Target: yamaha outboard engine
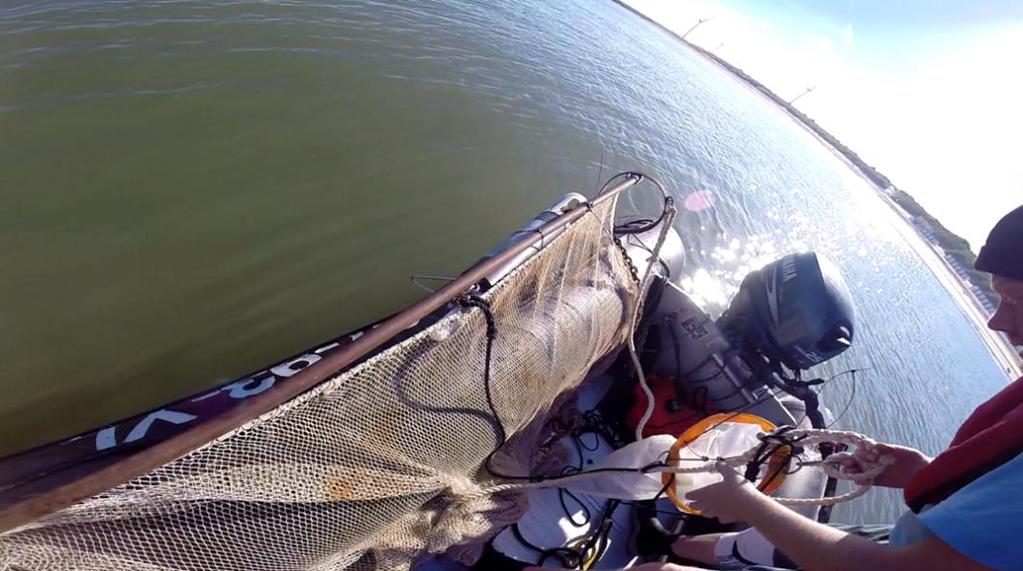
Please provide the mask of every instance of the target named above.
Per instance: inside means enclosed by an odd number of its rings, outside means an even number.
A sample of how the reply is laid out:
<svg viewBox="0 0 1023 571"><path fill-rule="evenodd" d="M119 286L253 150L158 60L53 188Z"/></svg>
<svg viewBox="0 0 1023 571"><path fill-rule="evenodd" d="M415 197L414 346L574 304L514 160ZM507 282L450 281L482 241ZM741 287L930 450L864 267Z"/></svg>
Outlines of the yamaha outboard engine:
<svg viewBox="0 0 1023 571"><path fill-rule="evenodd" d="M849 348L853 339L854 308L848 288L835 266L829 261L812 252L788 255L748 275L742 283L738 293L717 323L733 346L760 354L777 369L780 364L793 371L805 370L832 358Z"/></svg>
<svg viewBox="0 0 1023 571"><path fill-rule="evenodd" d="M687 409L703 414L720 411L747 411L768 419L778 425L796 423L793 414L770 392L772 387L780 388L804 401L816 425L821 417L816 411L816 394L798 380L800 372L834 357L850 347L853 337L854 309L847 286L833 265L821 256L811 252L788 255L748 275L728 308L716 322L675 285L667 280L659 280L657 306L646 315L647 330L640 332L646 369L654 379L673 379L675 404L658 402L655 418L677 417L676 410ZM657 421L651 421L651 429L656 431Z"/></svg>

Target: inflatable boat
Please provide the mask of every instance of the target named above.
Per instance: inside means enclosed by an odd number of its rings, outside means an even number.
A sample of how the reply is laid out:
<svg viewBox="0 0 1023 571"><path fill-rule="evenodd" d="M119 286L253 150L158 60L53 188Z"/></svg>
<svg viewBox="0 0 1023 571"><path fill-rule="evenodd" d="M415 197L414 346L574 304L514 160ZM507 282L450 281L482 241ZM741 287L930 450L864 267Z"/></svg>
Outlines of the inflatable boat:
<svg viewBox="0 0 1023 571"><path fill-rule="evenodd" d="M618 497L600 485L561 486L558 479L590 474L628 446L661 436L677 444L651 460L659 465L694 446L691 438L747 417L759 419L758 438L780 427L825 427L825 415L807 371L848 349L853 340L854 310L847 287L833 265L814 252L792 253L748 275L726 311L713 319L679 285L685 270L685 247L673 224L671 195L664 193L665 210L656 219L618 218L617 197L652 182L639 172L614 176L593 200L572 193L527 223L461 275L406 310L202 392L70 438L0 459L0 569L498 569L543 564L559 568L622 568L656 556L636 547L637 532L651 517L676 530L724 529L689 509L674 474L650 474L659 493L642 499ZM785 468L762 482L776 497L819 498L834 494L834 482L819 470ZM809 518L828 519L826 508L796 507ZM820 459L835 449L823 444L803 452Z"/></svg>

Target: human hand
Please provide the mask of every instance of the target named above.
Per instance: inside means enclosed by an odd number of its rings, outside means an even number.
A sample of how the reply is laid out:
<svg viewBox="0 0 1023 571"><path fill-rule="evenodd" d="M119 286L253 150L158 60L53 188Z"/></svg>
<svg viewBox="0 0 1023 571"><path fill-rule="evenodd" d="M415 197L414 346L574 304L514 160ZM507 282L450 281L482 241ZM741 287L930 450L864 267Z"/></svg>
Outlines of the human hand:
<svg viewBox="0 0 1023 571"><path fill-rule="evenodd" d="M647 563L636 566L630 567L629 570L634 571L705 571L701 568L667 563L652 562L654 563Z"/></svg>
<svg viewBox="0 0 1023 571"><path fill-rule="evenodd" d="M873 481L873 485L895 488L904 488L918 471L930 463L932 459L916 449L902 446L880 443L875 443L859 447L850 455L839 457L835 461L845 467L845 472L854 476L853 481L858 484L863 484L869 482L869 478L856 478L855 474L862 472L861 462L874 463L881 461L882 457L887 457L890 463Z"/></svg>
<svg viewBox="0 0 1023 571"><path fill-rule="evenodd" d="M756 510L765 496L754 486L730 466L723 462L717 462L716 467L723 477L723 481L686 493L685 498L689 506L700 511L701 515L716 518L723 523L729 523L749 520L749 514Z"/></svg>
<svg viewBox="0 0 1023 571"><path fill-rule="evenodd" d="M703 569L695 567L666 563L652 562L654 563L646 563L635 566L629 568L629 571L704 571ZM523 571L555 571L559 568L534 567L525 567Z"/></svg>

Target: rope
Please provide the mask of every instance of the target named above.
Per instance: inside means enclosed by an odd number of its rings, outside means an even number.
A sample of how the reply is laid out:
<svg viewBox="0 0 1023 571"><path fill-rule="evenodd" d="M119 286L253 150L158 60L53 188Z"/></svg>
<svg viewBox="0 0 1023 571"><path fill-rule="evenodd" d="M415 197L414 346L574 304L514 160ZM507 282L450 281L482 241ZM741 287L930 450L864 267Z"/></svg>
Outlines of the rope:
<svg viewBox="0 0 1023 571"><path fill-rule="evenodd" d="M842 452L830 455L827 459L815 462L799 462L798 467L819 466L829 476L837 479L857 482L856 487L848 493L837 496L820 498L774 498L779 504L793 506L828 506L853 500L865 494L873 485L873 480L895 461L893 457L883 455L875 462L868 462L850 452ZM872 446L876 443L867 436L855 432L824 429L796 429L787 431L785 438L798 441L801 446L810 446L824 443L841 444L856 448ZM756 458L761 449L759 445L738 456L709 460L700 465L687 467L677 466L664 466L651 471L678 474L706 472L715 471L717 462L722 462L733 468L744 467ZM853 472L840 461L852 459L859 471Z"/></svg>
<svg viewBox="0 0 1023 571"><path fill-rule="evenodd" d="M853 481L858 485L852 491L838 496L822 498L772 498L782 505L795 506L829 506L855 499L866 493L873 484L873 480L894 462L894 458L883 454L874 462L868 462L850 452L834 453L825 460L813 462L798 462L798 467L820 466L827 475L839 479ZM612 471L644 474L657 473L683 474L716 472L718 463L723 463L733 468L745 467L762 452L762 444L758 444L742 454L721 458L701 458L698 465L684 466L677 462L673 465L657 462L641 467L616 469ZM784 433L784 441L798 441L800 446L809 446L823 443L842 444L855 448L873 447L876 443L867 436L855 432L824 429L790 429ZM479 491L483 494L490 494L504 491L545 488L602 477L610 470L594 470L530 482L499 484ZM840 462L845 459L852 459L860 471L854 472ZM760 435L762 439L771 439L776 433Z"/></svg>
<svg viewBox="0 0 1023 571"><path fill-rule="evenodd" d="M646 398L647 406L643 415L637 425L635 433L637 441L643 438L643 432L655 409L655 396L650 388L643 371L635 344L635 336L640 314L641 304L636 302L630 321L630 334L628 340L628 351L641 388ZM665 196L662 226L657 241L651 251L651 255L640 284L639 295L643 296L647 290L654 276L653 268L660 258L660 251L670 231L677 212L673 199L657 182L652 180Z"/></svg>

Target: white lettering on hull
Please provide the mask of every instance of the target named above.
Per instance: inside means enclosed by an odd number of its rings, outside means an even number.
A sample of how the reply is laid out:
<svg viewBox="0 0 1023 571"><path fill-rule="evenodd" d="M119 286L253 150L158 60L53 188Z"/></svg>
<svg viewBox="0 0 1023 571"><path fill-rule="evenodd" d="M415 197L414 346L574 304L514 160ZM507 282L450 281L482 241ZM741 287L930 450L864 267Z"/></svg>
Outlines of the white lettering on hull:
<svg viewBox="0 0 1023 571"><path fill-rule="evenodd" d="M144 438L154 423L158 421L167 422L178 425L189 422L197 418L195 415L166 409L162 409L150 413L135 425L121 444L134 442ZM106 450L117 446L116 433L116 426L108 426L97 432L96 445L97 450Z"/></svg>

